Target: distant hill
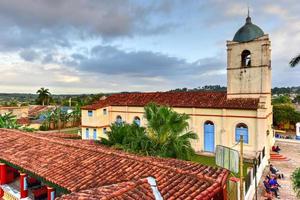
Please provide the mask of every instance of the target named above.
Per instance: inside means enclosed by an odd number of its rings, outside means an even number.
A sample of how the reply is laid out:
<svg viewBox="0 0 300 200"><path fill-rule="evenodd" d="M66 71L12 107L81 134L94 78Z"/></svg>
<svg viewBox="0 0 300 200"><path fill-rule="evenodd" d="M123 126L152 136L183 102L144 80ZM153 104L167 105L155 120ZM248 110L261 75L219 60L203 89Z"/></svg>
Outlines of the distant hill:
<svg viewBox="0 0 300 200"><path fill-rule="evenodd" d="M194 88L179 88L171 90L169 91L176 91L180 92L189 91L226 91L227 89L227 87L218 85L206 85L206 86ZM287 95L296 94L300 95L300 86L297 86L293 87L274 87L272 90L272 94L280 95L285 94Z"/></svg>
<svg viewBox="0 0 300 200"><path fill-rule="evenodd" d="M89 104L97 100L104 95L107 96L112 94L110 93L99 93L97 94L55 94L51 95L52 99L53 99L52 104L59 104L68 105L69 99L71 98L73 103L79 102L83 105ZM0 105L19 105L20 103L24 105L31 104L35 104L36 102L37 94L23 93L0 93ZM169 90L175 92L196 91L226 91L228 87L217 85L207 85L202 87L192 88L180 88ZM272 89L272 95L287 95L296 97L300 95L300 86L296 86L294 87L276 87ZM123 92L126 93L128 92Z"/></svg>

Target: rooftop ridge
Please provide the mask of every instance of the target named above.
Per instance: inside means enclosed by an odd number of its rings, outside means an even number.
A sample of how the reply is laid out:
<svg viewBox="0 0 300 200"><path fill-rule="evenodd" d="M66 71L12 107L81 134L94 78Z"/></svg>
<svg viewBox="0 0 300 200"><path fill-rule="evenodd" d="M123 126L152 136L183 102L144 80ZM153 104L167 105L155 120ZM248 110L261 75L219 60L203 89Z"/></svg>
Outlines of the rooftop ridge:
<svg viewBox="0 0 300 200"><path fill-rule="evenodd" d="M142 107L146 105L151 102L172 107L178 107L201 108L213 108L218 109L222 108L235 109L247 109L254 110L258 108L258 98L240 98L228 99L226 91L196 91L180 92L172 91L170 92L159 92L137 93L125 93L115 94L107 97L106 99L97 101L92 104L81 107L82 110L94 110L110 106L125 106Z"/></svg>

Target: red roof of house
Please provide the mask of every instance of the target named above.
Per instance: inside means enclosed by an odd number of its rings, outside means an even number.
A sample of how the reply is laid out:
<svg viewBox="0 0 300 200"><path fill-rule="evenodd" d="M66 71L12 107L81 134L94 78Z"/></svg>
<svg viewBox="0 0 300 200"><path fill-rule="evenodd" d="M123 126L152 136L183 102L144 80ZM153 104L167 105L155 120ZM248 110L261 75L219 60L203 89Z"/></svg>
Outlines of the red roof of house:
<svg viewBox="0 0 300 200"><path fill-rule="evenodd" d="M150 185L148 182L147 178L144 178L137 181L128 181L115 184L101 187L84 190L66 195L62 196L56 200L73 200L77 199L84 200L82 199L91 200L124 199L140 199L155 200L155 197L152 190Z"/></svg>
<svg viewBox="0 0 300 200"><path fill-rule="evenodd" d="M206 108L217 108L240 109L251 109L256 110L258 107L259 99L255 98L251 99L242 98L232 99L227 99L227 95L226 92L153 92L151 93L129 93L115 94L108 97L93 104L82 107L82 109L89 110L93 110L109 106L144 106L151 102L153 102L161 105L165 105L173 107L183 107Z"/></svg>
<svg viewBox="0 0 300 200"><path fill-rule="evenodd" d="M49 107L47 106L37 105L33 105L35 106L30 106L29 108L28 115L31 117L35 117L41 113L49 109Z"/></svg>
<svg viewBox="0 0 300 200"><path fill-rule="evenodd" d="M28 117L22 117L18 119L17 118L17 123L21 125L26 125L30 124L30 121Z"/></svg>
<svg viewBox="0 0 300 200"><path fill-rule="evenodd" d="M228 171L222 168L210 167L202 164L172 159L167 159L139 156L119 151L83 140L68 140L56 137L50 138L14 130L0 129L0 159L20 167L25 170L43 178L47 181L66 189L71 192L78 192L95 188L99 188L123 182L137 181L146 177L151 177L155 178L159 190L164 199L210 199L216 195L219 195L223 185L228 175Z"/></svg>

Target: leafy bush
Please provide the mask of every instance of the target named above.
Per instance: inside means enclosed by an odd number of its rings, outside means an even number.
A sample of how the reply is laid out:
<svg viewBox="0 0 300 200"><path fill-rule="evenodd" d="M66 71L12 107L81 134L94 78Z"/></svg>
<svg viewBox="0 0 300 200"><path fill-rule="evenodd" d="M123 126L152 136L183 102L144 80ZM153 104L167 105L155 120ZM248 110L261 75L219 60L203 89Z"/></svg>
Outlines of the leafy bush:
<svg viewBox="0 0 300 200"><path fill-rule="evenodd" d="M291 179L292 177L293 188L296 193L297 197L300 198L300 168L297 168L292 174Z"/></svg>
<svg viewBox="0 0 300 200"><path fill-rule="evenodd" d="M21 127L20 130L28 132L33 132L37 130L35 128L25 127Z"/></svg>
<svg viewBox="0 0 300 200"><path fill-rule="evenodd" d="M48 126L47 126L43 123L39 128L39 130L44 131L45 131L49 130Z"/></svg>
<svg viewBox="0 0 300 200"><path fill-rule="evenodd" d="M20 126L19 124L18 126L17 120L15 115L14 115L10 112L11 113L6 113L2 115L0 115L0 128L14 129L18 129Z"/></svg>

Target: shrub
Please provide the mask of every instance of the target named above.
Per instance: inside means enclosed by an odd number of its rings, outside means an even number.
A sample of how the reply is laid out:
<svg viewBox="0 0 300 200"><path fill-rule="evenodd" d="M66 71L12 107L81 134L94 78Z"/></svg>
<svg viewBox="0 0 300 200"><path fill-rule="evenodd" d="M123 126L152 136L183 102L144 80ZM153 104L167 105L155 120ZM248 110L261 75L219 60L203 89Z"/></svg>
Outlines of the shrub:
<svg viewBox="0 0 300 200"><path fill-rule="evenodd" d="M297 197L300 198L300 168L297 168L292 174L291 176L293 185L293 188L296 193Z"/></svg>

